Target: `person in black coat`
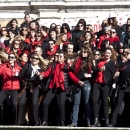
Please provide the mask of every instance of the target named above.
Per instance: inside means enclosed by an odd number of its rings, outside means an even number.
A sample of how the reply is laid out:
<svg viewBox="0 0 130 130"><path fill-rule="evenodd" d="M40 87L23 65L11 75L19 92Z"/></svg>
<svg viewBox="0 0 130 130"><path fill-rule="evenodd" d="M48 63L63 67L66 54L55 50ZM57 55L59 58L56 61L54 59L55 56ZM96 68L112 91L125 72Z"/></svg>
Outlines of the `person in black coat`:
<svg viewBox="0 0 130 130"><path fill-rule="evenodd" d="M110 126L113 127L116 125L116 120L118 115L119 109L121 105L123 99L126 94L126 93L130 93L130 51L129 49L125 52L127 60L127 61L123 63L122 64L119 69L119 73L116 75L118 76L115 80L112 86L113 88L117 88L116 87L118 83L119 88L117 96L117 101L115 105L115 108L112 114L111 122Z"/></svg>
<svg viewBox="0 0 130 130"><path fill-rule="evenodd" d="M32 103L33 111L34 121L34 125L39 125L38 112L38 107L37 102L40 90L39 86L40 82L40 81L39 77L35 74L37 72L35 71L43 72L45 69L46 68L40 65L43 64L41 59L40 59L39 55L38 55L35 53L31 55L30 63L28 63L24 66L19 75L19 78L24 78L24 84L26 84L26 88L19 101L19 105L18 120L18 125L22 125L23 113L25 103L28 97L30 97L32 94Z"/></svg>
<svg viewBox="0 0 130 130"><path fill-rule="evenodd" d="M15 38L15 31L14 30L10 30L8 31L9 39L4 41L4 43L6 47L10 47L12 43L14 38Z"/></svg>
<svg viewBox="0 0 130 130"><path fill-rule="evenodd" d="M105 122L105 126L108 126L109 125L109 121L108 106L108 100L109 88L109 84L112 80L116 70L115 63L113 60L115 59L113 53L112 49L108 48L105 51L104 55L104 59L99 62L97 66L97 69L96 67L92 67L93 72L96 74L95 82L93 86L92 95L92 99L94 119L94 123L93 125L94 127L101 126L100 122L99 124L98 115L99 111L98 106L98 102L100 95L101 97L101 99L103 104L104 114Z"/></svg>

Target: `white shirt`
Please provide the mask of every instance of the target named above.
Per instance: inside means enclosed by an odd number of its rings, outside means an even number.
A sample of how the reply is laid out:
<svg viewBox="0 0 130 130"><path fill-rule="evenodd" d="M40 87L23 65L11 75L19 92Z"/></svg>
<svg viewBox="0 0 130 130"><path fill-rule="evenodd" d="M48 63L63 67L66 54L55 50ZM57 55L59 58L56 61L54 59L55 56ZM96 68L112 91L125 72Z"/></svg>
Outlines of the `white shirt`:
<svg viewBox="0 0 130 130"><path fill-rule="evenodd" d="M31 79L33 77L38 69L42 69L38 66L34 68L32 64L31 65L31 66L33 70L32 69Z"/></svg>

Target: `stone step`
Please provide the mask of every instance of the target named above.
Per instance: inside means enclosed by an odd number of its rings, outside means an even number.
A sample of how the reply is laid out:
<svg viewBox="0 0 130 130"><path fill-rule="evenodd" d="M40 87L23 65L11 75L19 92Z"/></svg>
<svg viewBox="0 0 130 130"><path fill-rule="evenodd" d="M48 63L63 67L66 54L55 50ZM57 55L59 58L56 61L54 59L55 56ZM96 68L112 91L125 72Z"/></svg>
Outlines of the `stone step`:
<svg viewBox="0 0 130 130"><path fill-rule="evenodd" d="M59 127L51 126L53 127L48 126L44 127L46 126L42 127L44 126L0 126L0 129L3 130L130 130L130 128L124 128L112 127L114 128L110 127L112 128L108 127L109 128L105 127Z"/></svg>

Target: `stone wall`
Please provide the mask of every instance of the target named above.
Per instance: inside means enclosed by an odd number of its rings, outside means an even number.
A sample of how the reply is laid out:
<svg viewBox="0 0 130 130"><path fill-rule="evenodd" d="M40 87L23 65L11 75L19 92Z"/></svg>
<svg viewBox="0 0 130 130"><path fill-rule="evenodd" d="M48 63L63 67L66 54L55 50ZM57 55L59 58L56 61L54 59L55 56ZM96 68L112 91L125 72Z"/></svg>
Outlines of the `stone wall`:
<svg viewBox="0 0 130 130"><path fill-rule="evenodd" d="M0 24L3 26L10 20L13 18L17 18L19 22L19 25L23 20L23 18L26 13L28 13L31 15L32 19L40 18L43 19L68 19L73 19L78 18L76 19L83 18L102 18L102 16L104 16L108 17L109 14L107 13L116 13L117 16L121 15L122 17L124 14L128 17L130 17L129 14L130 16L130 0L0 0Z"/></svg>

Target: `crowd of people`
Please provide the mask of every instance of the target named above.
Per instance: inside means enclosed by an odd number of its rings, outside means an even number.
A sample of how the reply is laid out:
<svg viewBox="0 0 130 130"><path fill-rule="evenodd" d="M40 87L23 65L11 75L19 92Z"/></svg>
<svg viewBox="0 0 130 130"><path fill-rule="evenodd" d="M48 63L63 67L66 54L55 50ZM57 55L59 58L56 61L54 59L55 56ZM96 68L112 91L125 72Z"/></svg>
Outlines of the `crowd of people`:
<svg viewBox="0 0 130 130"><path fill-rule="evenodd" d="M61 25L56 25L56 23L52 23L48 29L46 26L39 26L38 20L31 20L29 14L25 14L25 21L19 27L17 20L13 19L8 23L6 27L1 27L0 32L1 35L0 40L0 84L1 88L0 95L0 105L8 115L1 114L1 118L6 118L10 115L11 118L9 123L12 125L28 125L26 124L37 126L41 125L44 126L52 125L76 127L78 126L97 127L101 126L110 127L116 126L117 117L125 95L130 93L130 21L129 17L126 24L119 26L115 16L103 21L101 27L103 28L98 32L93 32L92 25L86 23L85 19L80 19L75 27L75 29L71 30L68 24L64 23ZM6 111L8 106L10 111ZM80 120L82 124L78 125Z"/></svg>

